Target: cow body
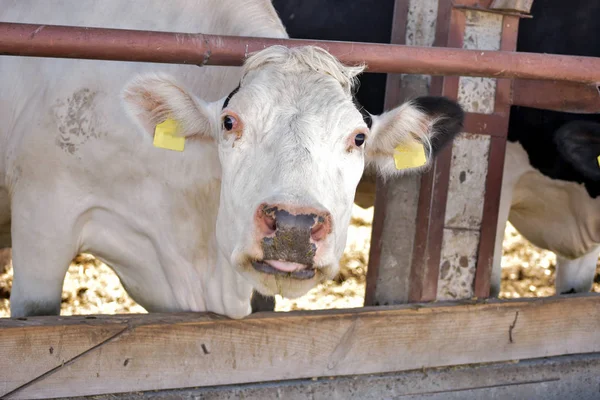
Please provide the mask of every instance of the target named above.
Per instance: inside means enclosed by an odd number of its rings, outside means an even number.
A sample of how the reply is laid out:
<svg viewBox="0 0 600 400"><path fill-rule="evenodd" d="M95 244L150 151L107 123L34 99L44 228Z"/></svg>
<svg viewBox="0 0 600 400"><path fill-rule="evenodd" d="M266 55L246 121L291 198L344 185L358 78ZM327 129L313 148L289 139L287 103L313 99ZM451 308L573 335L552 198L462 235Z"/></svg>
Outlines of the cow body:
<svg viewBox="0 0 600 400"><path fill-rule="evenodd" d="M251 56L243 68L181 66L115 62L5 57L0 64L0 178L0 246L12 246L14 277L11 299L11 316L58 314L62 284L69 263L78 252L90 252L112 267L133 299L150 311L210 311L238 318L249 314L253 288L267 295L298 296L336 273L344 246L354 192L366 163L372 162L382 174L404 173L394 167L394 147L417 142L427 154L427 163L413 169L417 171L430 166L431 156L460 130L462 111L451 101L426 98L373 117L370 127L351 99L355 80L362 67L344 67L327 52L314 48L287 49L275 46ZM269 0L193 0L163 1L85 0L49 2L38 0L0 0L0 21L269 37L288 36ZM152 146L154 127L170 119L186 144L183 153ZM432 147L431 135L438 135Z"/></svg>
<svg viewBox="0 0 600 400"><path fill-rule="evenodd" d="M119 92L135 74L151 71L165 71L208 100L216 100L227 94L238 84L241 74L239 68L200 68L191 66L4 57L0 63L0 90L2 94L0 140L2 152L0 175L6 184L0 190L0 217L3 246L12 246L15 275L11 305L12 315L57 313L63 278L70 261L77 252L91 252L115 269L127 290L136 301L153 311L210 309L224 314L239 315L247 312L246 298L252 289L240 279L228 279L219 275L230 271L218 268L213 233L220 193L220 167L214 146L207 144L195 155L183 159L177 154L141 144L140 137L128 133L135 128L119 100ZM0 21L14 22L258 36L285 37L286 33L268 0L245 2L243 7L231 7L228 2L211 0L195 1L63 1L59 2L4 0L0 4ZM214 285L221 280L240 287L241 299L224 299ZM186 183L193 171L204 171L193 176L201 180L192 186ZM213 286L199 287L198 283L211 281ZM23 264L36 264L37 268L19 268ZM20 297L29 298L20 310ZM59 299L48 305L48 298Z"/></svg>
<svg viewBox="0 0 600 400"><path fill-rule="evenodd" d="M506 222L508 219L524 237L537 246L554 252L557 256L556 287L557 294L589 291L593 282L600 249L600 168L597 158L600 154L600 117L596 115L579 115L513 106L511 113L496 243L492 282L492 294L497 295L500 291L502 242ZM521 21L517 51L600 57L600 43L593 24L600 16L600 4L581 0L566 3L555 0L534 3L532 11L534 19Z"/></svg>

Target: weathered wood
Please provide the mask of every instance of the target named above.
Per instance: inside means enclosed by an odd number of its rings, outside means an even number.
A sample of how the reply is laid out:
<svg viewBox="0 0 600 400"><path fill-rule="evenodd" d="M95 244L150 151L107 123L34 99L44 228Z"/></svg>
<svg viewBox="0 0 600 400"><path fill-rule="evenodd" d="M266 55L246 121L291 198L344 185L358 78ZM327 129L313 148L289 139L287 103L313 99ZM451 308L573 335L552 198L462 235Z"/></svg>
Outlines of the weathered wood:
<svg viewBox="0 0 600 400"><path fill-rule="evenodd" d="M243 320L231 320L204 314L178 314L84 318L33 318L26 321L0 320L0 359L10 363L0 377L6 399L32 399L257 382L316 377L379 373L466 364L506 361L560 355L599 352L600 296L586 295L538 300L462 304L458 305L378 307L357 310L255 314ZM60 354L58 361L44 362L53 355ZM21 384L20 389L7 394Z"/></svg>
<svg viewBox="0 0 600 400"><path fill-rule="evenodd" d="M49 372L61 368L66 361L71 360L100 345L123 332L126 326L108 324L102 327L82 325L74 329L70 327L57 327L53 329L40 328L45 332L34 331L25 327L8 328L1 333L2 340L0 344L0 360L2 360L2 366L0 370L0 395L8 393ZM0 319L0 326L11 325Z"/></svg>
<svg viewBox="0 0 600 400"><path fill-rule="evenodd" d="M421 370L388 374L369 375L289 381L261 384L252 384L206 388L197 388L155 392L133 393L89 397L85 399L102 400L231 400L237 399L252 400L274 399L297 400L370 400L393 399L424 400L526 399L563 400L567 399L590 400L598 398L597 378L600 374L600 353L557 357L516 362ZM65 400L84 399L80 397Z"/></svg>

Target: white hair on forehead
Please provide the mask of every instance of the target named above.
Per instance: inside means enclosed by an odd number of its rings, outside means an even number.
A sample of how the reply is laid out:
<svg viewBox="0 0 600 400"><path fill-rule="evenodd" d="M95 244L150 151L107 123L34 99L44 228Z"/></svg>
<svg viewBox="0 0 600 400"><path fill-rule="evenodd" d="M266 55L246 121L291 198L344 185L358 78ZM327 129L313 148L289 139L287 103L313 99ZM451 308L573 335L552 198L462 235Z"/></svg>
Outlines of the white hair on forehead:
<svg viewBox="0 0 600 400"><path fill-rule="evenodd" d="M290 48L279 45L275 45L254 53L247 59L244 65L244 75L249 72L260 68L268 64L275 64L281 66L282 70L293 72L300 72L313 71L319 73L330 75L340 83L349 96L358 80L357 76L364 71L365 65L353 66L345 66L335 57L323 48L315 46L306 46Z"/></svg>

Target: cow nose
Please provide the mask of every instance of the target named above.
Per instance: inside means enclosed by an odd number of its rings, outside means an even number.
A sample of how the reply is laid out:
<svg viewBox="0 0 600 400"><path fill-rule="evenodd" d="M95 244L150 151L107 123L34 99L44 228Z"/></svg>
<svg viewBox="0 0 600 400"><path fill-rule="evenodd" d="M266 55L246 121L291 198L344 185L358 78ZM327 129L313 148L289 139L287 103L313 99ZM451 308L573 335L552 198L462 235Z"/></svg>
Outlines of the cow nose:
<svg viewBox="0 0 600 400"><path fill-rule="evenodd" d="M261 232L265 236L270 236L274 234L294 231L298 233L310 234L310 238L315 242L323 241L331 231L331 216L329 212L319 209L308 207L300 207L280 205L262 204L257 211L257 223Z"/></svg>

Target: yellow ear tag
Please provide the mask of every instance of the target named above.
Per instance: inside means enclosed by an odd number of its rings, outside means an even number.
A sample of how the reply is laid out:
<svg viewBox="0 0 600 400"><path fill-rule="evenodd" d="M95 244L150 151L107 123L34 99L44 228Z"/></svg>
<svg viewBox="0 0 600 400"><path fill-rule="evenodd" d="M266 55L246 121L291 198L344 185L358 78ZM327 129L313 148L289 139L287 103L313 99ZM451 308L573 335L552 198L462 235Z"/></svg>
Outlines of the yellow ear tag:
<svg viewBox="0 0 600 400"><path fill-rule="evenodd" d="M599 167L600 167L600 156L598 156L597 159Z"/></svg>
<svg viewBox="0 0 600 400"><path fill-rule="evenodd" d="M183 152L185 144L185 137L176 136L179 130L179 124L173 119L169 118L162 123L156 125L153 143L155 147Z"/></svg>
<svg viewBox="0 0 600 400"><path fill-rule="evenodd" d="M407 169L420 167L426 164L427 161L423 144L415 141L405 144L398 145L394 150L394 157L395 165L397 170Z"/></svg>

